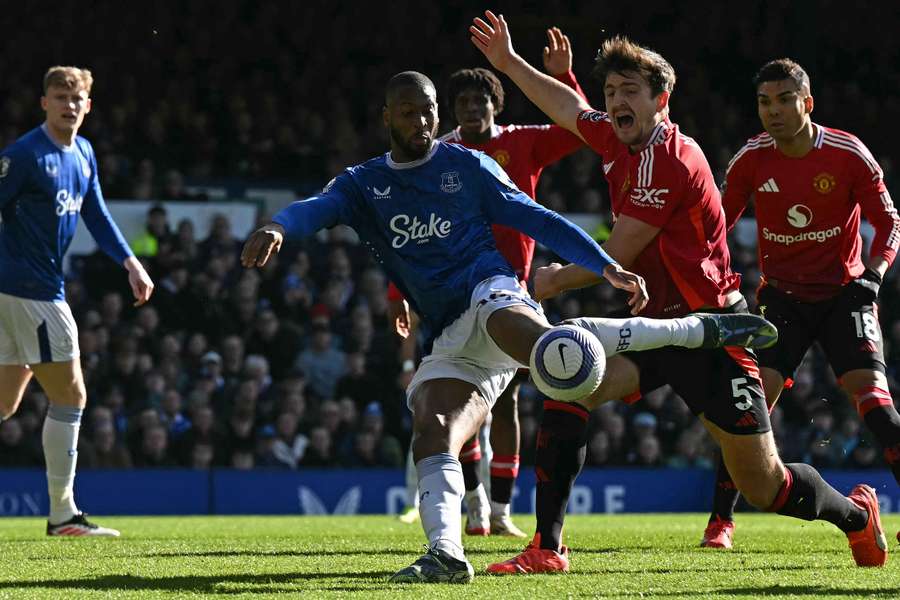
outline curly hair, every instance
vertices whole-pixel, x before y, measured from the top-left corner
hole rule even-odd
[[[456,97],[465,89],[474,88],[482,91],[490,96],[495,108],[495,114],[501,113],[504,106],[504,92],[501,82],[493,72],[484,68],[475,68],[471,69],[462,69],[453,73],[448,81],[447,94],[450,108],[454,105]]]

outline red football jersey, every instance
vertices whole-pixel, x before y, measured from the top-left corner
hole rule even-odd
[[[643,314],[652,317],[671,317],[685,314],[701,307],[721,308],[728,305],[727,296],[740,287],[740,275],[732,272],[726,240],[725,220],[720,196],[709,166],[702,151],[694,140],[680,133],[678,126],[666,120],[656,126],[647,145],[641,152],[633,154],[615,135],[607,113],[591,110],[582,112],[577,122],[578,128],[588,145],[602,156],[604,172],[610,188],[613,216],[626,215],[661,229],[659,234],[641,253],[630,269],[642,275],[646,280],[650,301]]]
[[[456,143],[488,154],[504,169],[519,189],[534,200],[540,174],[545,167],[560,160],[583,146],[581,139],[567,130],[556,125],[514,125],[498,126],[494,125],[490,141],[484,144],[468,144],[463,141],[458,127],[441,138],[445,142]],[[535,244],[533,239],[515,229],[501,225],[492,225],[493,231],[498,250],[509,262],[520,281],[528,281]],[[571,71],[555,77],[574,89],[584,98],[583,92]]]
[[[871,247],[871,256],[883,256],[890,264],[895,257],[900,243],[900,218],[882,179],[882,171],[868,150],[854,135],[838,130],[814,125],[816,133],[813,148],[802,158],[788,158],[777,149],[773,138],[766,133],[755,136],[735,155],[728,166],[723,200],[729,229],[735,224],[751,198],[755,199],[760,266],[764,279],[803,300],[816,301],[836,295],[844,285],[861,274],[865,268],[861,258],[862,241],[859,233],[861,212],[874,227],[876,234]]]

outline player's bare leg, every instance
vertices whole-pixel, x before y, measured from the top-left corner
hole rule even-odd
[[[490,526],[491,534],[525,538],[527,535],[512,523],[510,508],[513,488],[518,474],[519,462],[520,429],[518,415],[518,394],[521,383],[514,379],[500,397],[492,410],[493,416],[490,433],[491,446],[493,450],[490,464],[491,492],[491,505]]]
[[[783,464],[779,457],[772,432],[743,435],[728,433],[701,416],[707,429],[720,445],[724,461],[738,489],[752,505],[763,510],[806,520],[823,520],[833,523],[847,535],[855,561],[860,566],[882,566],[887,560],[887,544],[881,525],[875,490],[865,485],[858,485],[848,497],[843,496],[823,480],[819,473],[812,467],[803,463]]]
[[[77,459],[77,446],[82,414],[86,404],[86,393],[79,359],[62,362],[34,364],[31,368],[49,400],[49,406],[42,433],[42,441],[46,462],[50,511],[47,528],[47,535],[80,536],[119,536],[119,531],[98,526],[88,521],[75,505],[73,488]]]
[[[17,411],[27,385],[31,379],[32,375],[32,371],[27,367],[19,365],[0,365],[0,423],[9,418]]]
[[[730,475],[720,453],[713,498],[713,508],[700,545],[709,548],[728,549],[732,547],[735,526],[734,519],[734,512],[740,493]],[[775,369],[764,367],[759,367],[768,409],[770,413],[777,402],[784,387],[785,381],[780,372]]]
[[[434,582],[468,583],[475,574],[464,555],[461,537],[461,503],[464,492],[464,480],[458,456],[463,444],[476,433],[489,411],[488,404],[473,384],[457,379],[434,379],[423,382],[418,388],[412,400],[413,410],[413,454],[418,474],[419,508],[422,524],[429,542],[427,552],[414,563],[394,574],[389,581],[401,583]]]

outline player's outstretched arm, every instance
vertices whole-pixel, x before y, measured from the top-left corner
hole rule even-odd
[[[262,267],[267,263],[272,254],[280,250],[283,243],[285,230],[279,223],[269,223],[252,233],[245,242],[241,255],[241,263],[245,268]]]
[[[558,263],[552,263],[547,266],[538,268],[532,277],[533,285],[533,296],[539,301],[554,297],[567,290],[583,288],[600,282],[602,278],[594,272],[574,263],[564,266]],[[614,287],[624,290],[630,294],[628,302],[632,314],[637,314],[644,309],[649,300],[649,296],[644,279],[635,273],[625,270],[615,262],[604,268],[603,275]]]
[[[582,112],[591,108],[575,91],[553,78],[538,71],[531,66],[514,51],[507,24],[502,15],[496,16],[492,11],[485,11],[486,21],[476,16],[470,29],[471,40],[495,68],[509,76],[525,95],[556,123],[580,136],[577,126],[577,118]]]
[[[129,284],[132,290],[135,299],[134,306],[136,307],[145,304],[150,298],[154,290],[154,283],[140,261],[135,256],[131,256],[124,260],[123,265],[128,273]]]

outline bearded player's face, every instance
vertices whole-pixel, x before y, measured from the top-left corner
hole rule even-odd
[[[433,145],[438,125],[437,104],[434,89],[410,85],[398,89],[391,98],[383,113],[384,122],[390,133],[392,151],[395,160],[414,160],[425,157]]]
[[[636,148],[646,144],[654,128],[661,118],[657,115],[667,107],[669,92],[663,92],[654,97],[649,84],[644,77],[637,73],[628,71],[623,73],[612,72],[607,75],[604,87],[605,102],[615,135],[624,144]]]

